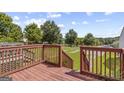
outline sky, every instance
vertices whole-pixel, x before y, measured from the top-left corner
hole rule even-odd
[[[13,23],[15,23],[21,26],[22,30],[27,25],[34,22],[35,23],[40,27],[40,25],[44,23],[47,20],[54,20],[56,24],[60,27],[61,31],[61,33],[62,33],[64,37],[65,35],[69,30],[69,29],[73,29],[78,33],[78,37],[83,37],[88,33],[92,33],[94,36],[99,37],[111,37],[120,36],[121,31],[123,26],[124,26],[124,13],[122,12],[6,12],[6,14],[7,14],[13,18]]]

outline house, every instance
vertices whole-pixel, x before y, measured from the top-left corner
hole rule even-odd
[[[120,36],[119,43],[119,48],[124,48],[124,26],[123,28]]]

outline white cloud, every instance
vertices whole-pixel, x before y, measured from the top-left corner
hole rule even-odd
[[[43,18],[37,19],[34,18],[27,20],[23,23],[26,25],[30,24],[31,23],[35,23],[39,26],[38,27],[40,27],[40,25],[44,23],[44,22],[47,20]]]
[[[20,25],[21,23],[17,21],[13,21],[14,24]]]
[[[58,18],[62,16],[60,13],[48,13],[47,16],[47,18]]]
[[[18,21],[21,19],[17,16],[14,16],[13,19],[13,23],[18,25],[22,24]]]
[[[110,15],[114,12],[105,12],[104,15]]]
[[[78,24],[74,21],[72,21],[72,25],[75,25]]]
[[[87,17],[88,16],[90,16],[94,13],[90,12],[86,12]]]
[[[119,29],[122,30],[124,26],[123,24],[122,27],[121,25]]]
[[[58,24],[58,27],[63,28],[65,27],[64,24]]]
[[[18,16],[14,16],[13,19],[13,20],[17,20],[17,22],[20,18]]]
[[[24,17],[27,19],[30,17],[26,16]]]
[[[109,21],[107,19],[97,19],[96,22],[102,22]]]
[[[82,24],[90,24],[86,21],[83,21]]]

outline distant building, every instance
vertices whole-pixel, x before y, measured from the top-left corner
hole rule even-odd
[[[119,43],[119,48],[124,48],[124,26],[123,28],[120,36]]]

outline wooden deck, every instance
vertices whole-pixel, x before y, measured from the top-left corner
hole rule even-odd
[[[53,65],[45,63],[42,63],[37,65],[23,70],[12,74],[8,76],[13,78],[12,79],[12,80],[17,81],[75,81],[86,80],[90,81],[88,80],[97,80],[92,78],[91,78],[84,75],[80,75],[79,72],[76,72],[71,69],[63,67],[59,68],[61,67],[57,67]]]

